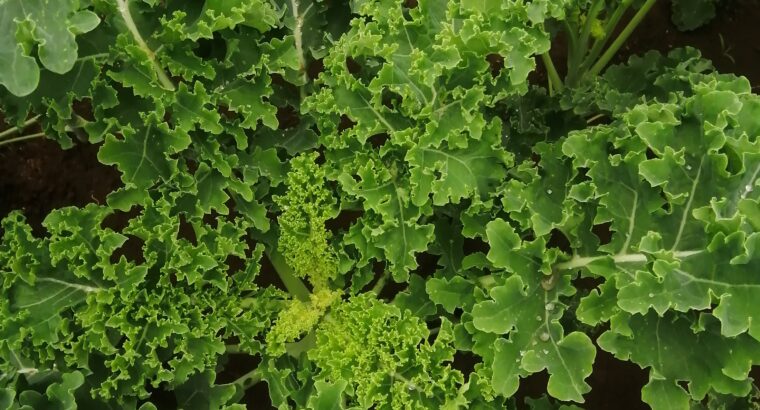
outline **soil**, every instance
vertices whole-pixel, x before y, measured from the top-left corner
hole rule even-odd
[[[106,195],[120,186],[119,174],[116,169],[99,163],[96,158],[98,146],[79,144],[68,150],[62,150],[56,142],[45,139],[37,139],[29,141],[11,144],[0,147],[0,218],[15,210],[21,210],[38,235],[42,233],[41,223],[51,210],[67,206],[83,206],[91,202],[104,203]]]
[[[80,143],[70,150],[63,150],[54,142],[46,140],[32,140],[0,147],[0,219],[15,209],[22,209],[36,231],[42,233],[41,222],[52,209],[73,205],[82,206],[90,202],[103,203],[107,194],[120,186],[119,175],[114,168],[100,164],[96,157],[98,147]],[[615,62],[624,61],[631,55],[654,49],[665,52],[676,47],[690,46],[700,49],[705,57],[712,60],[719,71],[736,73],[747,77],[754,87],[760,88],[760,43],[760,3],[756,0],[723,0],[718,10],[717,17],[706,26],[690,32],[679,32],[670,21],[670,1],[658,2],[618,55]],[[599,350],[592,375],[589,379],[593,391],[586,396],[585,409],[606,409],[635,410],[648,408],[640,399],[640,390],[647,380],[648,372],[633,364],[616,360],[609,354]],[[540,397],[546,389],[547,375],[543,372],[523,380],[517,398]],[[250,408],[271,408],[266,391],[266,385],[262,383],[247,392],[244,400]],[[230,381],[251,367],[235,365],[219,376],[221,380]],[[456,361],[456,367],[471,368],[477,359],[472,356]],[[279,280],[270,268],[262,271],[274,283]],[[753,378],[760,381],[760,369],[754,369]],[[239,358],[235,358],[234,364],[244,363]]]

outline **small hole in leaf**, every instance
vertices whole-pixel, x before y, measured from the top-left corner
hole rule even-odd
[[[504,59],[500,54],[491,53],[486,56],[486,60],[489,64],[490,68],[490,72],[493,78],[498,76],[504,67]]]
[[[598,288],[604,281],[602,278],[586,276],[586,277],[579,276],[572,280],[572,284],[576,289],[585,291],[585,294],[588,294],[588,291]]]
[[[110,262],[114,264],[118,263],[122,256],[126,258],[126,260],[139,265],[145,263],[143,252],[144,241],[136,236],[130,235],[126,235],[128,239],[124,244],[113,252],[110,256]]]
[[[425,251],[420,253],[416,254],[416,259],[418,266],[414,273],[419,274],[423,278],[432,276],[438,268],[438,260],[440,259],[440,255],[434,255]]]
[[[372,145],[373,148],[379,148],[383,146],[388,141],[389,137],[390,136],[386,133],[382,133],[378,134],[375,134],[368,138],[368,142]]]
[[[227,271],[228,275],[233,275],[233,274],[243,270],[245,267],[245,260],[235,255],[228,255],[225,261],[225,263],[228,267]]]
[[[300,117],[296,109],[289,105],[282,107],[278,107],[276,116],[278,121],[278,129],[284,130],[297,127],[300,121]]]
[[[338,132],[341,132],[347,129],[353,128],[357,123],[357,122],[352,121],[349,117],[344,114],[345,115],[341,115],[339,124],[338,125]]]
[[[608,222],[592,226],[592,233],[597,236],[601,245],[605,245],[610,243],[612,238],[613,233],[611,230],[611,222]]]
[[[482,360],[483,359],[471,352],[465,351],[457,351],[454,355],[453,365],[452,367],[460,371],[465,375],[468,375],[474,371],[474,367],[479,363],[482,363]]]
[[[149,395],[149,399],[145,401],[141,401],[140,404],[148,402],[152,403],[159,409],[177,408],[178,404],[174,393],[168,383],[163,382],[157,387],[153,387],[150,382],[145,382],[145,388]],[[171,372],[171,368],[166,370]]]
[[[212,39],[200,39],[196,42],[198,46],[194,49],[194,54],[198,57],[205,60],[212,59],[216,59],[220,60],[224,58],[227,52],[227,41],[223,38],[219,32],[215,32]]]
[[[345,231],[359,219],[363,215],[363,211],[353,210],[342,210],[336,217],[328,220],[325,225],[326,225],[327,230],[337,235],[339,233]]]
[[[572,249],[569,240],[564,233],[557,229],[553,229],[550,234],[550,237],[547,243],[547,248],[557,248],[566,253],[572,253]]]
[[[490,246],[484,240],[479,237],[474,238],[464,238],[463,245],[463,249],[464,255],[468,255],[480,252],[486,253],[490,250]]]
[[[520,403],[524,402],[527,397],[536,398],[543,397],[546,393],[547,385],[549,377],[547,371],[543,369],[543,371],[529,375],[521,380],[517,391],[514,396],[516,401]]]
[[[180,214],[179,221],[179,228],[178,230],[177,239],[184,239],[190,242],[193,246],[197,246],[197,239],[195,231],[193,227],[187,220],[184,214]]]
[[[323,59],[317,59],[310,62],[307,67],[306,72],[308,77],[312,80],[316,79],[324,70]]]
[[[397,109],[400,107],[403,100],[402,96],[390,90],[384,89],[382,93],[382,104],[386,107],[393,110]]]
[[[353,75],[354,77],[358,78],[358,75],[361,71],[361,66],[357,61],[350,57],[348,57],[345,62],[346,64],[346,68],[348,69],[349,73]]]
[[[143,208],[139,206],[136,206],[126,212],[120,211],[115,211],[111,214],[105,217],[101,224],[101,228],[109,228],[117,232],[123,231],[129,224],[130,220],[138,216],[142,212]]]

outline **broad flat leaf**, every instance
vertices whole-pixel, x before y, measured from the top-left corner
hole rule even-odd
[[[628,337],[614,333],[615,329],[604,333],[598,340],[600,346],[622,360],[630,360],[650,370],[650,384],[645,387],[650,406],[663,405],[672,399],[674,403],[683,403],[683,398],[676,383],[680,381],[688,381],[688,392],[694,400],[702,400],[711,388],[720,393],[741,396],[748,394],[751,388],[751,380],[747,377],[753,363],[757,363],[760,358],[760,342],[746,335],[728,339],[722,336],[716,319],[706,314],[700,318],[699,327],[695,329],[690,317],[669,313],[662,318],[651,312],[644,316],[637,315],[629,318],[627,324],[632,330],[632,335]],[[663,394],[656,396],[650,394],[659,390]],[[662,406],[655,409],[665,409],[669,407]]]
[[[169,155],[185,149],[190,144],[190,139],[170,131],[165,124],[159,125],[150,122],[141,129],[134,129],[130,126],[123,127],[121,131],[122,135],[120,139],[112,134],[107,135],[105,141],[98,154],[98,159],[106,165],[115,165],[122,173],[122,181],[126,184],[140,189],[149,188],[158,180],[169,180],[177,170],[176,159],[170,159]]]
[[[223,408],[228,403],[235,393],[236,387],[231,384],[215,385],[216,374],[210,370],[205,372],[194,375],[185,383],[175,389],[178,409],[187,410],[218,410]]]
[[[40,76],[40,69],[34,57],[29,54],[31,49],[36,45],[40,62],[44,68],[59,74],[70,72],[76,61],[78,48],[75,36],[95,29],[100,21],[96,14],[88,10],[80,10],[79,0],[63,0],[52,3],[45,0],[6,0],[0,3],[0,84],[4,85],[13,95],[26,96],[36,89]]]
[[[437,304],[442,305],[447,312],[453,313],[456,308],[469,307],[474,303],[474,298],[473,294],[474,288],[474,284],[470,281],[459,276],[456,276],[449,280],[442,278],[434,278],[427,281],[426,286],[426,290],[431,300]]]
[[[347,386],[347,382],[343,380],[340,380],[333,383],[329,383],[321,380],[314,383],[317,392],[309,401],[309,408],[315,410],[340,410],[344,409],[342,396],[344,391]]]
[[[561,400],[584,401],[583,396],[591,387],[583,380],[590,375],[596,352],[593,344],[588,336],[580,332],[572,332],[566,336],[558,320],[565,310],[558,300],[559,293],[572,292],[568,281],[563,280],[551,291],[545,290],[537,274],[513,275],[502,285],[492,288],[490,293],[491,299],[476,304],[472,311],[473,326],[480,331],[508,335],[509,339],[499,338],[493,346],[494,356],[491,364],[493,385],[496,392],[508,397],[516,393],[520,378],[547,368],[549,375],[548,394]]]
[[[676,0],[671,3],[672,15],[672,20],[681,31],[688,31],[696,29],[704,25],[715,17],[717,0],[692,0],[688,1],[682,0]]]

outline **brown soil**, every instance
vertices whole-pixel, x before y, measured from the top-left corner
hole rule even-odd
[[[615,62],[625,61],[629,55],[640,54],[652,49],[666,52],[674,48],[689,46],[699,49],[704,57],[711,60],[718,71],[746,76],[754,86],[760,85],[760,44],[757,40],[760,36],[760,0],[721,0],[715,19],[706,25],[690,32],[680,32],[671,22],[670,1],[661,1],[656,4],[619,53]]]
[[[0,217],[3,217],[13,210],[21,210],[38,233],[41,233],[41,223],[49,212],[54,209],[72,205],[81,206],[91,202],[104,203],[105,197],[120,185],[118,172],[113,168],[99,163],[96,158],[98,147],[88,144],[79,144],[68,150],[62,150],[56,142],[44,139],[38,139],[26,142],[10,144],[0,147]]]

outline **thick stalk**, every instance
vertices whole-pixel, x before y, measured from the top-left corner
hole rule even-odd
[[[548,52],[541,54],[542,60],[546,68],[548,76],[550,83],[556,91],[560,92],[563,88],[563,83],[550,56]]]
[[[1,132],[0,133],[0,139],[2,139],[12,135],[20,132],[37,121],[41,116],[37,115],[24,122],[21,126],[12,127]]]
[[[586,55],[588,48],[588,44],[592,26],[598,15],[604,7],[604,0],[594,0],[587,14],[586,19],[580,39],[577,46],[578,48],[577,55],[581,58]]]
[[[287,290],[291,295],[302,301],[309,302],[311,293],[299,278],[295,276],[294,272],[280,253],[270,248],[267,252],[267,256],[281,279]]]
[[[309,5],[302,15],[297,12],[300,5],[298,0],[290,0],[291,11],[295,26],[293,30],[294,39],[296,51],[298,56],[299,68],[303,83],[300,87],[300,96],[302,101],[305,97],[305,91],[304,86],[308,81],[308,77],[306,69],[306,63],[303,45],[303,30],[304,16],[310,9],[314,5]]]
[[[30,134],[32,135],[27,135],[0,141],[0,146],[1,146],[14,143],[32,139],[37,138],[44,137],[46,133],[42,132],[39,132],[41,133]]]
[[[168,77],[161,66],[158,62],[154,53],[147,44],[141,35],[133,19],[129,10],[128,0],[116,0],[119,11],[128,29],[129,30],[138,46],[147,54],[151,64],[153,67],[159,81],[164,88],[170,91],[175,91],[175,86]]]
[[[565,80],[568,83],[573,83],[573,78],[577,75],[576,71],[579,66],[579,61],[580,56],[576,55],[577,51],[577,45],[579,40],[576,36],[577,33],[576,26],[565,20],[563,23],[568,40],[567,51],[568,51],[567,58],[567,62],[566,66],[567,70]]]
[[[593,77],[599,74],[607,65],[648,13],[657,0],[647,0],[646,2],[638,11],[610,46],[589,71],[587,75]]]
[[[593,44],[591,50],[581,66],[583,70],[593,64],[599,56],[623,16],[630,6],[632,0],[625,0],[620,3],[607,22],[604,29],[604,37],[596,39]]]
[[[585,257],[576,255],[564,262],[556,263],[553,267],[555,271],[568,271],[583,268],[595,262],[609,258],[616,264],[642,263],[647,262],[648,258],[646,254],[638,253],[632,254],[619,254],[611,255],[589,256]],[[686,251],[677,251],[672,253],[672,256],[679,259],[684,259],[706,252],[703,250],[690,250]],[[485,275],[477,279],[480,285],[487,289],[492,287],[497,283],[493,275]]]
[[[555,268],[559,270],[569,270],[581,268],[587,266],[593,262],[607,258],[611,258],[616,264],[647,262],[647,254],[635,253],[637,254],[625,254],[607,255],[588,257],[575,256],[567,261],[556,264]],[[673,256],[680,259],[688,258],[688,257],[702,253],[704,251],[696,250],[690,251],[681,251],[673,252]]]

